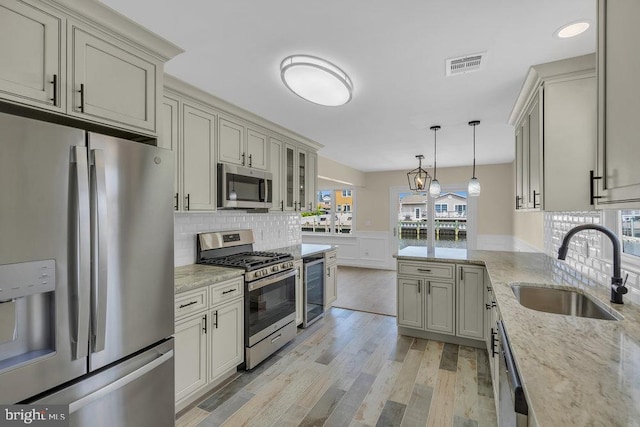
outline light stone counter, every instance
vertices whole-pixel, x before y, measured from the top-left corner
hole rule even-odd
[[[620,321],[608,321],[545,313],[525,308],[518,303],[509,285],[518,282],[570,286],[560,280],[562,262],[540,253],[526,253],[483,251],[468,251],[464,257],[462,253],[427,253],[425,248],[409,247],[397,253],[397,259],[482,264],[486,266],[523,385],[529,406],[530,425],[547,426],[640,426],[640,306],[626,299],[624,305],[610,304],[608,286],[578,286],[586,293],[598,298],[605,306],[625,317]]]
[[[337,248],[337,246],[331,245],[307,244],[303,244],[299,245],[296,245],[274,249],[269,251],[276,252],[289,253],[293,255],[294,259],[298,260],[312,255],[315,255],[332,250]]]
[[[244,270],[240,269],[197,264],[193,264],[174,268],[174,275],[175,294],[177,294],[239,277],[244,276]]]

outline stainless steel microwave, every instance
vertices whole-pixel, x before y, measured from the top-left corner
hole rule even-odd
[[[269,209],[272,205],[272,189],[273,181],[271,173],[254,169],[221,163],[217,164],[217,207],[220,209]]]

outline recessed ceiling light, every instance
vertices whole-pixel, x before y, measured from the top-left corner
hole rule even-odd
[[[586,31],[590,27],[590,23],[587,21],[578,21],[563,26],[556,31],[554,35],[559,38],[569,38],[574,37]]]
[[[340,106],[350,101],[352,97],[353,85],[347,74],[335,65],[323,59],[307,55],[293,55],[284,59],[280,64],[281,76],[284,83],[292,92],[306,100],[316,104],[327,106]]]

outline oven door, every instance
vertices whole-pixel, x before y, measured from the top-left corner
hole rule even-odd
[[[218,196],[217,204],[219,208],[270,208],[272,205],[272,174],[268,172],[247,168],[219,163],[218,166]]]
[[[296,269],[291,269],[247,284],[247,294],[245,298],[245,326],[247,333],[248,347],[252,346],[286,324],[295,319],[296,302],[295,283]]]

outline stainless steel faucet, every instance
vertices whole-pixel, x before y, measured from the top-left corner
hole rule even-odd
[[[596,230],[601,232],[607,236],[611,241],[613,245],[613,275],[611,279],[611,295],[610,302],[618,304],[623,304],[623,295],[627,293],[628,289],[624,285],[621,275],[621,265],[620,242],[616,235],[610,230],[604,226],[593,224],[585,224],[572,228],[564,237],[562,243],[558,251],[558,259],[565,260],[569,247],[568,247],[570,239],[577,233],[583,230]]]

